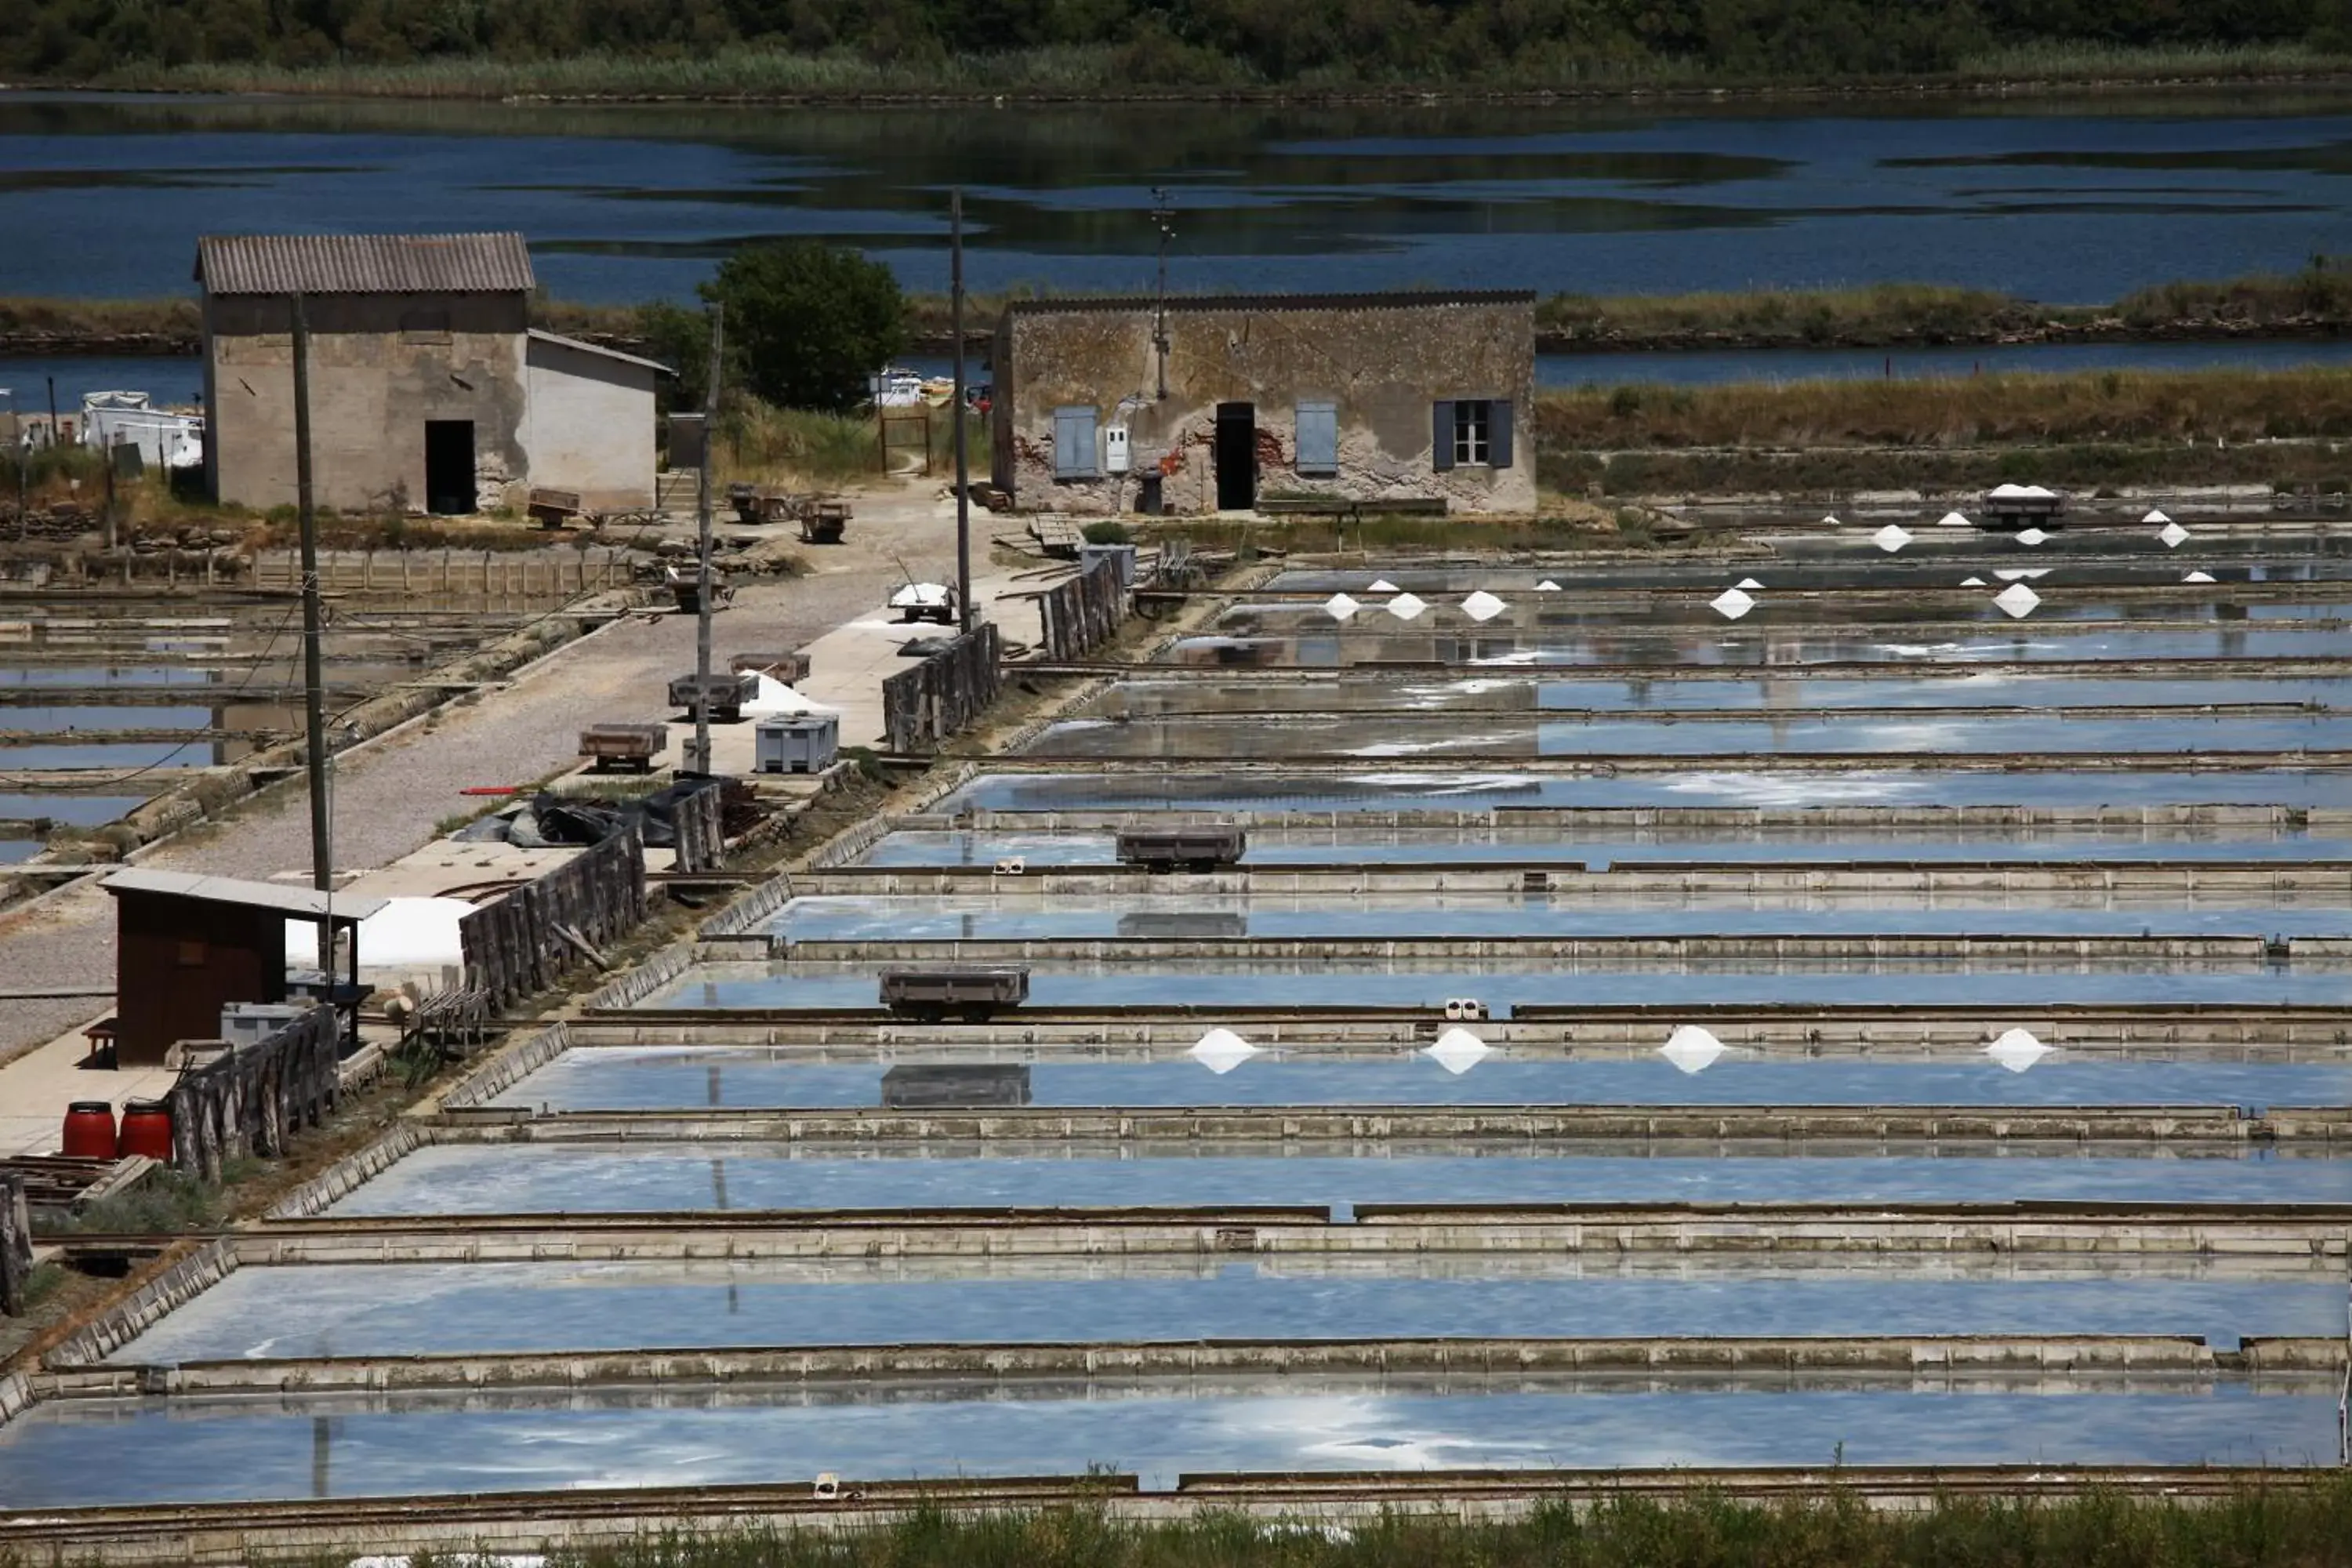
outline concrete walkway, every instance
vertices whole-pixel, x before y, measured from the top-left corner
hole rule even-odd
[[[434,839],[436,824],[479,802],[459,793],[468,785],[525,784],[574,765],[578,730],[591,721],[665,719],[667,679],[694,668],[695,626],[691,617],[658,614],[622,619],[523,669],[507,685],[389,733],[339,758],[333,782],[334,855],[342,870],[384,868]],[[874,745],[881,737],[880,680],[906,667],[898,645],[942,627],[900,625],[885,606],[904,569],[925,580],[944,580],[953,573],[953,506],[935,494],[910,489],[856,498],[856,515],[844,546],[802,548],[813,574],[797,579],[749,581],[714,622],[714,659],[721,668],[731,652],[812,647],[815,675],[803,689],[812,700],[843,710],[842,742]],[[0,1154],[54,1148],[66,1101],[150,1095],[156,1074],[78,1070],[81,1026],[113,1010],[85,996],[0,997]],[[0,916],[0,972],[18,989],[109,989],[116,977],[112,900],[91,879]],[[308,800],[297,784],[137,858],[142,867],[263,879],[309,875]],[[1033,594],[1040,580],[992,574],[978,581],[975,596],[1015,642],[1038,637],[1036,606],[1024,598],[992,605],[999,593]],[[751,728],[747,722],[714,731],[715,763],[724,772],[749,768]],[[990,518],[974,516],[975,555],[984,561]],[[672,761],[689,728],[672,723]]]

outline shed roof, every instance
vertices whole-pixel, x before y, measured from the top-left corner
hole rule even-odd
[[[1244,310],[1304,310],[1416,309],[1468,305],[1533,305],[1537,297],[1533,290],[1461,290],[1457,291],[1379,291],[1345,294],[1170,295],[1164,303],[1171,312]],[[1013,300],[1003,308],[1007,315],[1157,310],[1161,301],[1149,295],[1120,297],[1076,297]]]
[[[673,368],[652,360],[598,344],[538,329],[529,329],[527,335],[530,340],[651,369],[661,374],[676,376],[677,372]]]
[[[194,276],[209,293],[219,295],[343,294],[530,291],[536,284],[526,244],[518,232],[442,235],[214,236],[200,237]]]
[[[101,886],[110,894],[131,892],[185,898],[202,901],[274,910],[289,915],[315,919],[331,914],[336,924],[359,922],[384,909],[386,899],[345,894],[334,896],[331,912],[328,894],[315,889],[283,887],[267,882],[140,868],[125,868],[109,877]]]

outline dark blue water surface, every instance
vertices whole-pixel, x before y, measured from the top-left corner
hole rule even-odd
[[[1932,103],[1825,113],[1810,109],[1482,105],[1326,110],[1200,106],[836,110],[80,98],[16,93],[0,99],[0,293],[132,296],[185,291],[199,232],[522,229],[551,292],[593,300],[684,296],[733,243],[757,236],[816,235],[860,244],[920,288],[945,284],[946,188],[966,187],[975,288],[1142,289],[1153,274],[1148,187],[1171,185],[1179,214],[1170,274],[1177,289],[1355,289],[1436,285],[1621,293],[1919,279],[1982,285],[2053,301],[2105,300],[2162,279],[2293,268],[2345,243],[2352,100],[2340,93]]]

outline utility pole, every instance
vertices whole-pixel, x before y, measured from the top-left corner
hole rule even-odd
[[[688,771],[708,776],[712,773],[709,712],[712,655],[712,486],[722,360],[723,307],[714,302],[710,313],[710,343],[697,501],[698,536],[698,601],[695,730]]]
[[[319,922],[319,964],[331,987],[335,972],[331,912],[332,859],[321,643],[322,616],[318,563],[310,380],[310,342],[304,298],[298,293],[290,297],[298,521],[301,577],[307,757],[313,886],[326,895],[327,912]]]
[[[973,626],[970,547],[969,471],[967,445],[966,356],[963,321],[964,301],[961,196],[960,187],[950,195],[951,249],[951,298],[953,447],[957,528],[957,591],[960,633],[969,636]]]
[[[1154,203],[1150,216],[1158,231],[1157,304],[1154,337],[1158,366],[1157,397],[1163,402],[1169,397],[1167,371],[1170,344],[1167,328],[1168,246],[1173,233],[1172,223],[1174,214],[1169,191],[1164,187],[1154,186],[1151,191]]]
[[[27,440],[16,393],[12,387],[0,389],[9,399],[12,438],[16,447],[16,501],[18,541],[22,542],[27,537],[26,496]]]

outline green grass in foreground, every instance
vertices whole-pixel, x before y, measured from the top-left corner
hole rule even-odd
[[[1631,1497],[1582,1510],[1548,1505],[1517,1523],[1482,1524],[1394,1516],[1329,1528],[1317,1522],[1266,1523],[1215,1513],[1170,1524],[1128,1525],[1088,1508],[970,1517],[922,1510],[899,1524],[841,1534],[758,1531],[703,1537],[675,1536],[617,1548],[551,1553],[548,1568],[2325,1568],[2352,1563],[2352,1478],[2330,1476],[2311,1485],[2257,1489],[2210,1505],[2112,1495],[2056,1503],[1954,1500],[1915,1514],[1878,1514],[1850,1494],[1833,1491],[1811,1500],[1759,1505],[1702,1492],[1665,1502]]]

